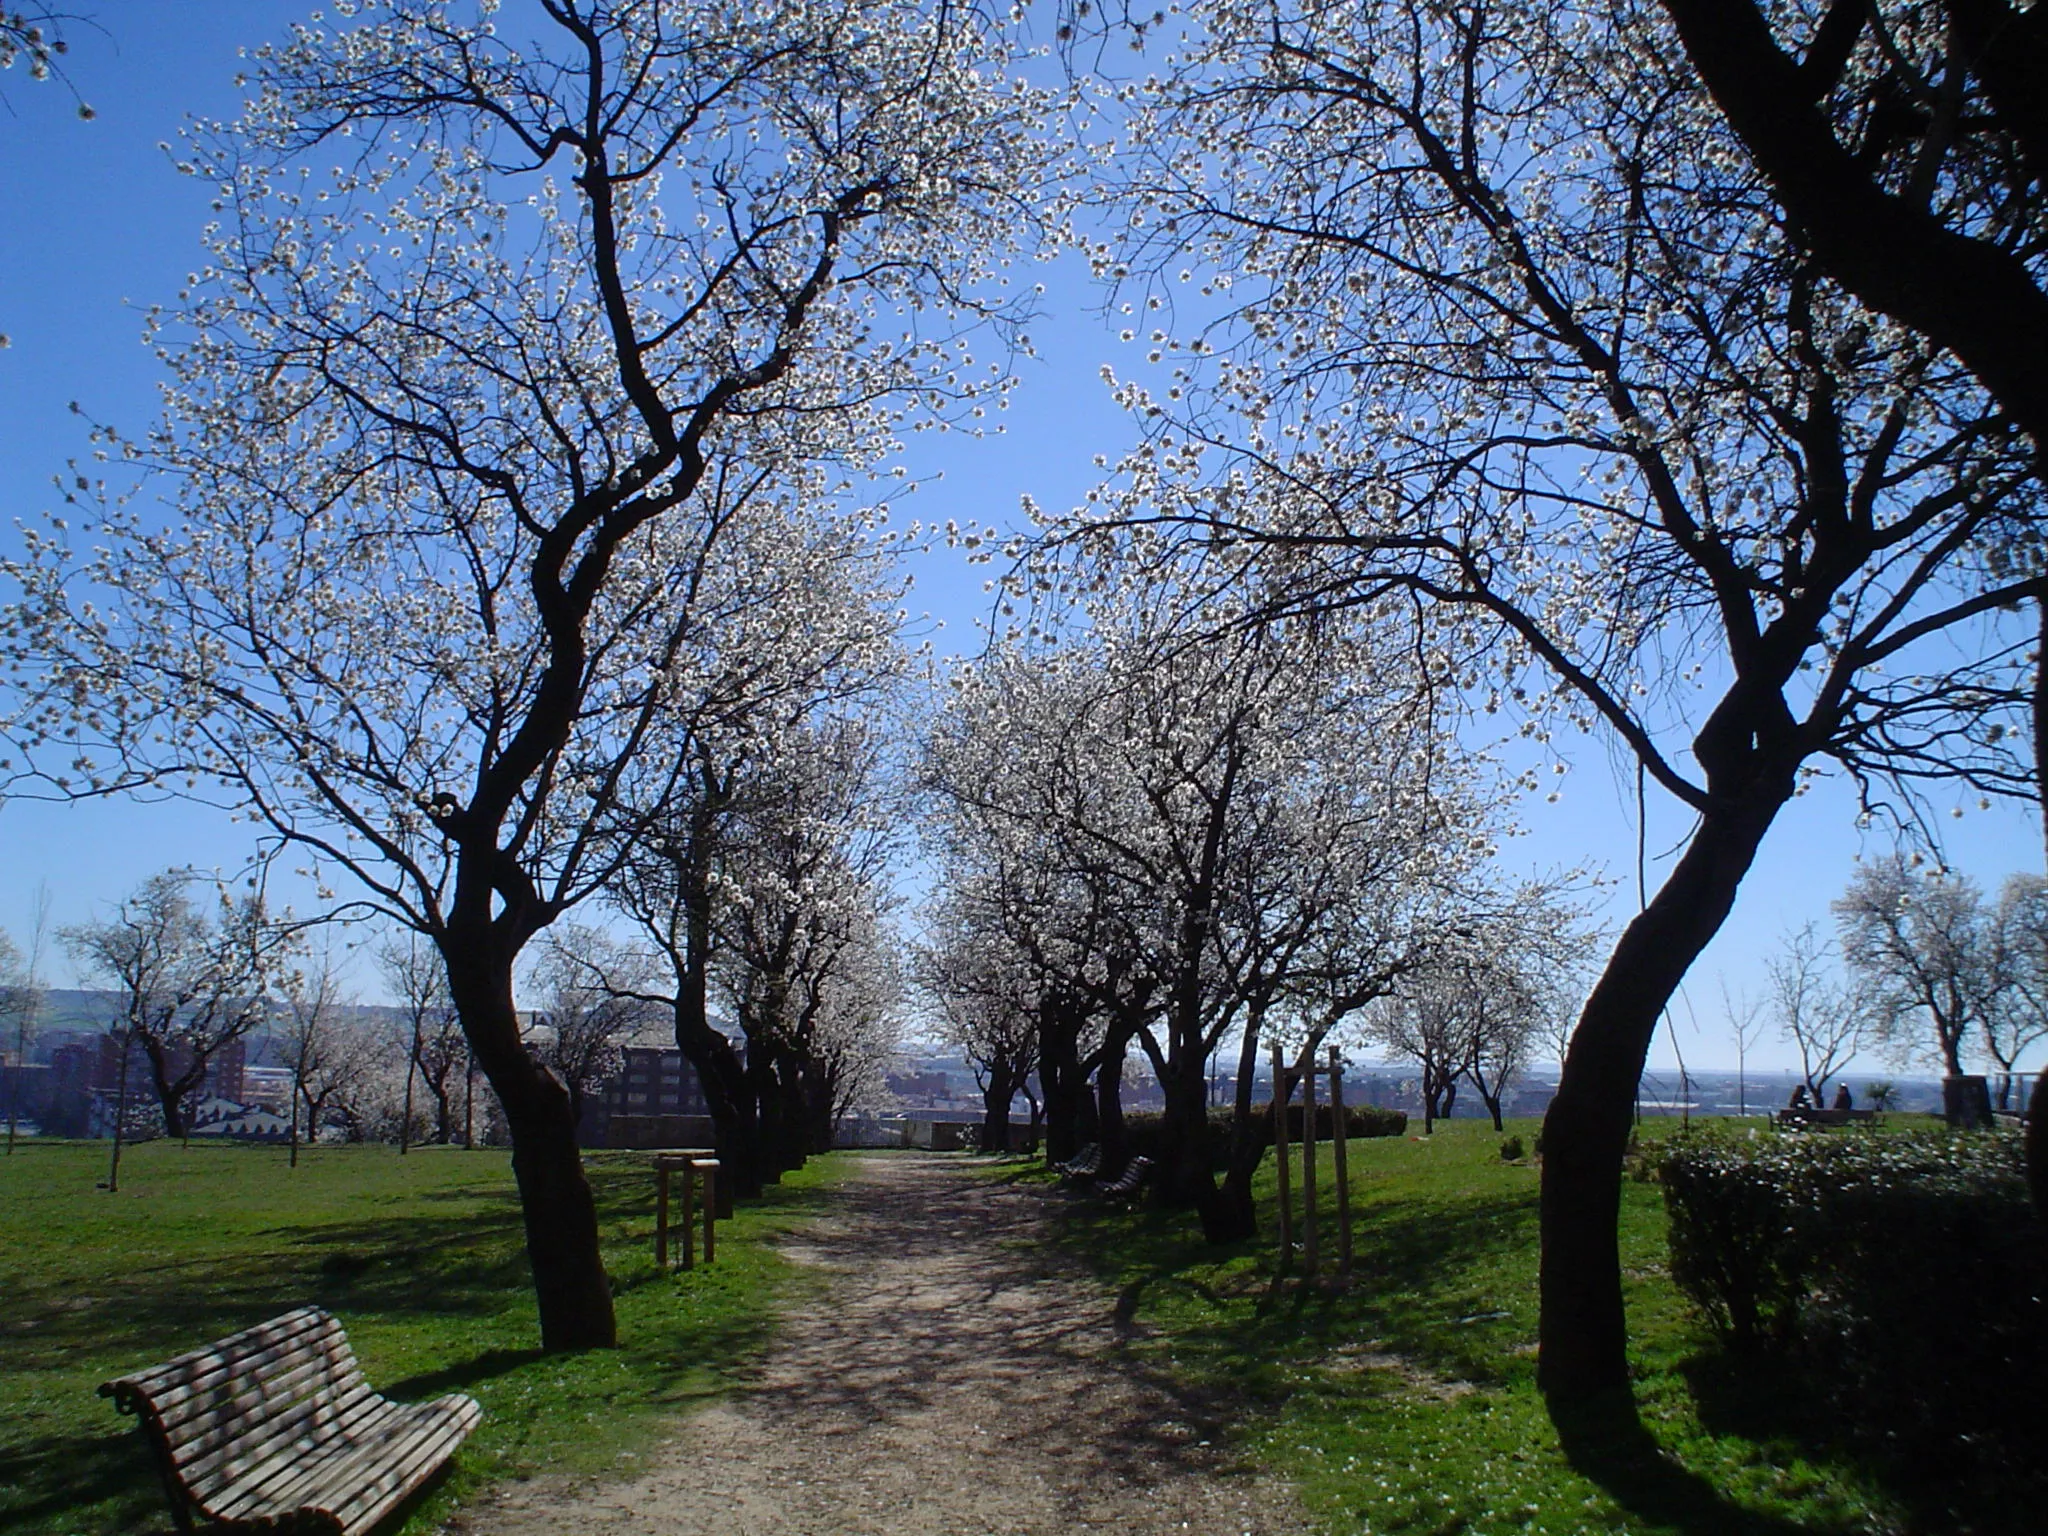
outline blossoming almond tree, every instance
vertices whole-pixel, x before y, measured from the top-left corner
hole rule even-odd
[[[1441,687],[1525,722],[1539,749],[1558,726],[1610,733],[1697,823],[1666,883],[1622,934],[1580,1017],[1545,1131],[1540,1380],[1562,1398],[1627,1387],[1617,1220],[1631,1097],[1663,1004],[1725,917],[1762,839],[1819,763],[1846,770],[1872,807],[1915,816],[1922,786],[1948,780],[1980,794],[2031,795],[2033,772],[2012,749],[2030,636],[2001,615],[2042,595],[2040,578],[1989,558],[2034,516],[2031,451],[2012,421],[1954,362],[1841,292],[1817,266],[1689,73],[1674,34],[1655,8],[1499,8],[1429,0],[1365,7],[1220,2],[1155,78],[1132,86],[1124,201],[1131,233],[1098,258],[1154,316],[1153,350],[1173,378],[1123,385],[1148,437],[1078,524],[1144,532],[1253,610],[1323,610],[1400,593],[1421,603],[1417,663]],[[1194,328],[1172,324],[1186,293]]]
[[[703,1084],[722,1164],[721,1194],[751,1195],[822,1146],[795,1106],[817,1096],[784,1092],[804,1078],[808,1039],[788,1029],[796,996],[847,1022],[826,979],[849,950],[868,951],[881,944],[881,888],[893,821],[876,733],[841,711],[866,702],[891,678],[890,653],[848,643],[861,629],[863,606],[854,601],[831,623],[827,604],[811,609],[818,649],[790,648],[816,666],[800,689],[765,688],[760,677],[738,690],[718,730],[700,729],[688,739],[682,776],[655,775],[657,799],[645,808],[648,832],[607,883],[606,900],[639,930],[633,963],[607,974],[606,986],[665,1010],[678,1044]],[[850,1041],[835,1037],[834,1057],[854,1068],[856,1055],[837,1050]],[[713,998],[725,1005],[726,1027],[714,1023]]]
[[[2048,135],[2048,9],[2001,0],[1840,0],[1767,8],[1748,0],[1663,0],[1693,66],[1744,149],[1778,195],[1820,268],[1864,302],[1959,358],[2033,441],[2037,473],[2048,462]],[[2042,655],[2032,704],[2036,773],[2048,758],[2048,603],[2039,603]],[[2048,1121],[2034,1117],[2027,1130],[2029,1177],[2036,1209],[2048,1220]],[[2041,568],[2039,540],[2023,539],[1996,553]],[[2048,837],[2048,783],[2043,783],[2043,833]],[[2048,1095],[2048,1068],[2043,1068],[2035,1092]]]
[[[797,526],[894,449],[902,426],[982,412],[1007,382],[968,354],[968,330],[1015,313],[1001,266],[1032,229],[1043,99],[1010,79],[1005,42],[963,11],[896,0],[541,0],[515,42],[486,0],[345,4],[253,56],[252,98],[238,122],[197,126],[181,164],[218,190],[206,262],[159,329],[170,380],[164,426],[139,446],[103,448],[160,472],[173,515],[115,505],[76,555],[60,520],[8,566],[16,789],[35,779],[61,793],[215,789],[273,836],[354,877],[367,902],[438,945],[465,1030],[509,1122],[545,1346],[609,1345],[615,1320],[563,1085],[520,1045],[513,975],[527,941],[602,884],[640,835],[619,790],[655,738],[687,717],[699,663],[747,608],[749,530]]]

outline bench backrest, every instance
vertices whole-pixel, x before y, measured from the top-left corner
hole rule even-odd
[[[295,1443],[345,1419],[372,1395],[338,1321],[320,1308],[306,1306],[154,1367],[104,1384],[99,1389],[124,1410],[138,1414],[151,1431],[171,1477],[191,1499],[204,1507],[231,1482],[292,1448]]]

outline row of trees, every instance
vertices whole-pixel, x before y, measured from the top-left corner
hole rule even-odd
[[[1467,700],[1612,737],[1695,821],[1669,876],[1622,933],[1582,1012],[1544,1132],[1541,1380],[1569,1398],[1627,1388],[1617,1217],[1631,1101],[1656,1026],[1686,970],[1722,924],[1761,842],[1813,772],[1832,766],[1859,785],[1869,810],[1915,822],[1930,784],[2033,799],[2034,612],[2048,594],[2037,561],[2044,347],[2042,144],[2029,81],[2040,79],[2041,18],[2004,4],[1839,2],[1774,10],[1707,0],[1564,9],[1418,0],[1360,9],[1216,0],[1196,10],[1160,70],[1128,91],[1134,116],[1105,175],[1122,232],[1095,247],[1099,268],[1159,322],[1152,345],[1170,375],[1124,382],[1147,441],[1085,509],[1052,529],[1061,545],[1116,544],[1216,594],[1228,613],[1318,614],[1400,598],[1420,606]]]
[[[762,1168],[747,1132],[768,1087],[752,1053],[741,1072],[705,1025],[707,889],[722,878],[700,837],[729,824],[739,782],[788,759],[784,737],[826,726],[894,650],[900,615],[880,555],[886,508],[851,504],[852,477],[877,469],[906,429],[976,416],[1008,387],[970,353],[973,331],[1003,343],[1020,305],[1002,270],[1039,227],[1046,98],[1011,79],[1009,42],[974,13],[912,4],[549,0],[515,42],[489,8],[401,3],[359,23],[347,9],[254,53],[246,112],[189,133],[181,164],[219,193],[205,272],[160,325],[172,380],[161,427],[133,440],[105,432],[73,498],[92,538],[78,555],[60,517],[6,564],[12,793],[84,794],[205,784],[385,920],[435,948],[466,1036],[509,1124],[545,1345],[609,1346],[616,1327],[567,1085],[523,1040],[514,982],[529,944],[579,904],[671,876],[677,899],[649,923],[679,1041],[712,1088],[736,1168]],[[763,1040],[874,1015],[852,978],[832,996],[795,978],[812,888],[797,876],[778,923],[772,894],[746,897],[770,962],[746,1007]],[[773,1092],[817,1103],[834,1089],[782,1065]],[[172,511],[123,498],[139,471]]]
[[[126,1105],[129,1054],[138,1057],[168,1135],[185,1136],[194,1102],[224,1051],[261,1035],[290,1075],[291,1146],[331,1125],[347,1139],[418,1139],[422,1122],[434,1142],[468,1136],[471,1056],[439,957],[413,937],[376,945],[375,962],[395,1007],[363,1008],[332,949],[311,949],[312,928],[270,915],[261,899],[173,869],[152,877],[102,919],[65,928],[58,933],[82,980],[114,996],[120,1013],[106,1033],[122,1053],[121,1104]],[[796,883],[830,884],[818,848],[806,846],[803,869],[782,860],[767,871],[772,889],[744,888],[714,904],[718,988],[714,995],[740,1023],[719,1045],[765,1083],[757,1102],[780,1110],[763,1143],[776,1172],[830,1146],[833,1126],[854,1098],[870,1092],[894,1042],[895,997],[872,891],[832,891],[852,916]],[[675,998],[653,995],[659,953],[598,929],[568,922],[546,935],[524,977],[526,1049],[563,1087],[579,1126],[590,1097],[618,1068],[622,1046],[658,1038],[672,1022]],[[11,942],[0,935],[0,1017],[26,1022],[34,1001]],[[785,840],[827,842],[841,834],[785,815],[768,821]],[[717,867],[732,877],[730,856]]]
[[[1834,906],[1844,970],[1838,975],[1828,962],[1827,947],[1811,924],[1790,938],[1769,967],[1769,1003],[1784,1033],[1800,1052],[1803,1080],[1817,1100],[1831,1078],[1864,1049],[1881,1048],[1899,1060],[1929,1059],[1952,1078],[1981,1063],[1997,1077],[1999,1108],[2010,1107],[2019,1060],[2048,1035],[2048,880],[2025,874],[2009,876],[1992,901],[1971,880],[1954,872],[1922,868],[1901,854],[1863,864]]]
[[[1335,939],[1293,913],[1352,901],[1362,865],[1333,860],[1328,902],[1235,864],[1265,834],[1237,787],[1285,777],[1274,818],[1415,816],[1417,777],[1466,793],[1442,725],[1461,707],[1608,734],[1695,826],[1586,1001],[1544,1135],[1542,1381],[1572,1397],[1627,1386],[1617,1215],[1631,1099],[1657,1022],[1783,810],[1824,766],[1851,777],[1871,809],[1914,821],[1929,783],[2037,795],[2038,526],[2048,395],[2041,13],[1997,0],[1840,0],[1763,12],[1747,0],[1646,0],[1593,10],[1411,0],[1361,8],[1218,0],[1176,14],[1170,56],[1117,97],[1118,119],[1067,208],[1047,211],[1055,101],[1017,78],[1012,42],[968,11],[747,0],[549,0],[516,50],[491,21],[400,1],[368,28],[307,27],[257,58],[251,108],[188,147],[222,207],[208,267],[164,332],[174,377],[164,429],[107,457],[157,470],[179,516],[168,524],[84,489],[93,553],[54,525],[7,565],[13,786],[83,794],[208,782],[439,950],[465,1030],[510,1119],[546,1343],[605,1344],[613,1325],[564,1087],[520,1042],[512,978],[529,941],[718,810],[730,751],[812,722],[864,645],[894,633],[861,566],[868,523],[823,512],[911,426],[974,418],[1007,384],[967,356],[966,329],[1017,319],[1004,263],[1094,204],[1112,235],[1077,234],[1150,329],[1157,370],[1122,383],[1143,443],[1019,581],[1028,593],[1101,574],[1157,611],[1092,613],[1104,678],[1034,720],[1026,700],[1073,668],[1000,648],[959,719],[1015,715],[1020,757],[976,749],[972,725],[938,734],[933,775],[996,846],[1032,794],[1059,840],[1020,859],[946,845],[957,927],[1031,977],[1049,1117],[1103,1035],[1153,1062],[1176,1130],[1167,1188],[1229,1220],[1194,1158],[1192,1089],[1223,1029],[1265,1010],[1307,1037],[1330,1010],[1383,986],[1409,915]],[[1295,691],[1393,717],[1327,754],[1284,707]],[[1459,926],[1459,812],[1421,881]],[[687,942],[672,967],[679,1041],[690,1035],[708,951]],[[1201,676],[1163,709],[1145,674]]]
[[[1495,1097],[1524,1054],[1536,990],[1518,979],[1533,932],[1563,930],[1554,889],[1496,890],[1489,869],[1502,828],[1500,791],[1446,731],[1430,689],[1402,680],[1410,665],[1391,629],[1362,617],[1249,625],[1194,642],[1172,622],[1178,594],[1166,584],[1119,584],[1113,568],[1079,573],[1072,611],[1000,640],[956,673],[947,706],[929,731],[925,768],[938,887],[919,970],[937,1013],[985,1074],[991,1135],[1002,1144],[1011,1096],[1035,1072],[1043,1088],[1048,1155],[1064,1159],[1083,1141],[1099,1141],[1110,1160],[1125,1155],[1121,1090],[1128,1053],[1139,1050],[1164,1094],[1160,1187],[1169,1202],[1200,1210],[1209,1233],[1223,1240],[1250,1232],[1252,1176],[1264,1151],[1252,1119],[1254,1074],[1268,1039],[1309,1050],[1384,1000],[1385,1033],[1425,1020],[1431,1066],[1460,1030],[1451,1075],[1472,1071]],[[1217,1052],[1235,1048],[1231,1159],[1219,1190],[1211,1167],[1206,1112]]]

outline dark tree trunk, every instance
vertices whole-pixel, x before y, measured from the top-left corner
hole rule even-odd
[[[1111,1170],[1120,1168],[1128,1156],[1128,1142],[1121,1097],[1122,1078],[1132,1032],[1112,1023],[1106,1036],[1096,1074],[1097,1139],[1102,1149],[1102,1167]]]
[[[448,1145],[453,1138],[452,1096],[445,1083],[423,1075],[423,1079],[434,1099],[435,1107],[435,1139],[437,1145]]]
[[[477,1062],[499,1098],[513,1142],[512,1166],[521,1198],[528,1256],[537,1297],[542,1346],[549,1351],[615,1347],[617,1338],[610,1283],[603,1267],[594,1199],[579,1157],[569,1090],[534,1060],[520,1041],[511,977],[517,949],[496,945],[486,924],[484,933],[451,934],[442,947],[454,1002]]]
[[[144,1033],[141,1037],[154,1092],[159,1102],[167,1137],[182,1138],[187,1134],[184,1101],[203,1067],[205,1058],[195,1055],[195,1065],[177,1080],[170,1077],[168,1052],[161,1042]]]
[[[2048,453],[2048,299],[2021,253],[1992,238],[1975,238],[1947,226],[1934,212],[1890,191],[1880,180],[1882,164],[1864,161],[1838,141],[1825,95],[1809,72],[1777,46],[1764,10],[1753,0],[1663,0],[1692,62],[1723,114],[1775,191],[1800,239],[1832,277],[1856,297],[1956,354],[2032,438],[2038,450]],[[2038,80],[2048,50],[2018,27],[2008,27],[1990,56],[1972,61],[1978,72],[2002,62]],[[2006,102],[2000,106],[2000,126],[2016,134],[2034,156],[2048,154],[2047,131]]]
[[[808,1155],[822,1155],[832,1150],[835,1122],[836,1078],[813,1061],[806,1064],[801,1073],[802,1096],[803,1148]]]
[[[1046,1157],[1053,1164],[1070,1160],[1087,1141],[1096,1140],[1094,1102],[1088,1086],[1088,1068],[1081,1058],[1079,1042],[1087,1021],[1086,1011],[1069,999],[1057,995],[1042,1005],[1038,1017],[1039,1072],[1044,1100]]]
[[[777,1181],[783,1173],[799,1170],[807,1159],[800,1063],[786,1057],[776,1062],[772,1074],[775,1085],[772,1101],[774,1112],[774,1134],[769,1146]]]
[[[1580,1017],[1543,1127],[1539,1386],[1556,1399],[1581,1399],[1628,1388],[1628,1371],[1618,1232],[1623,1160],[1631,1126],[1633,1100],[1658,1019],[1686,970],[1724,922],[1757,848],[1792,787],[1789,773],[1740,805],[1718,808],[1705,818],[1676,867],[1644,911],[1625,929]]]
[[[732,1199],[757,1197],[761,1190],[760,1141],[756,1107],[744,1061],[725,1035],[711,1028],[701,1013],[678,1006],[675,1012],[676,1037],[679,1049],[697,1074],[713,1124],[713,1140],[721,1167],[717,1187],[720,1217],[730,1217]]]
[[[1017,1091],[1017,1076],[1006,1070],[991,1068],[983,1091],[984,1103],[984,1118],[980,1141],[982,1152],[1006,1153],[1011,1150],[1010,1123],[1010,1106]]]
[[[1272,1137],[1270,1117],[1262,1122],[1255,1109],[1256,1073],[1262,1029],[1262,1013],[1250,1014],[1241,1041],[1235,1081],[1227,1167],[1220,1188],[1202,1213],[1205,1238],[1214,1243],[1233,1243],[1251,1238],[1257,1232],[1252,1182]]]
[[[1160,1167],[1153,1172],[1158,1202],[1172,1208],[1208,1211],[1215,1205],[1217,1193],[1207,1134],[1207,1083],[1202,1056],[1192,1054],[1169,1060],[1161,1085],[1165,1101],[1160,1127],[1161,1141]]]

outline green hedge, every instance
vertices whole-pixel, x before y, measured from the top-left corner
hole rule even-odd
[[[2044,1309],[2042,1233],[2025,1182],[2021,1140],[2017,1132],[1894,1134],[1845,1131],[1733,1139],[1699,1134],[1676,1139],[1659,1157],[1658,1172],[1668,1204],[1672,1274],[1735,1353],[1770,1347],[1798,1356],[1838,1394],[1844,1416],[1892,1446],[2038,1446],[2048,1425],[2048,1409],[2016,1384],[2048,1380],[2048,1309]]]
[[[1407,1119],[1405,1112],[1365,1105],[1346,1105],[1344,1114],[1349,1139],[1398,1136],[1406,1133]],[[1162,1151],[1161,1114],[1149,1111],[1128,1114],[1125,1121],[1130,1153],[1158,1159]],[[1206,1129],[1211,1165],[1219,1171],[1227,1166],[1232,1115],[1228,1109],[1211,1108]],[[1269,1104],[1254,1112],[1254,1126],[1265,1147],[1273,1146],[1273,1119]],[[1298,1103],[1287,1106],[1290,1144],[1301,1141],[1306,1107]],[[1332,1139],[1332,1115],[1330,1105],[1318,1104],[1316,1122],[1319,1140]]]

